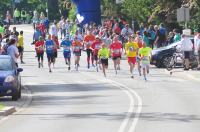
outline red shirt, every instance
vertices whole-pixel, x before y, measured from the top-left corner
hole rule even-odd
[[[44,41],[37,41],[35,44],[35,48],[37,53],[41,53],[44,52]]]
[[[54,49],[55,52],[57,52],[57,49],[60,49],[60,47],[58,39],[53,39],[53,40],[56,45]]]
[[[72,44],[73,51],[76,52],[80,52],[82,47],[82,46],[81,42],[75,40]]]
[[[98,40],[96,40],[96,41],[92,43],[91,48],[93,49],[93,53],[94,55],[98,55],[98,52],[101,47],[101,42]]]
[[[110,49],[112,54],[111,53],[112,57],[116,57],[121,56],[122,45],[121,42],[117,41],[119,42],[115,42],[110,45]]]
[[[45,25],[43,24],[39,24],[41,25],[38,25],[39,30],[43,33],[45,32]]]
[[[91,45],[95,40],[95,36],[93,35],[86,35],[84,39],[84,41],[86,45],[86,49],[90,49]]]
[[[139,48],[142,48],[143,47],[143,43],[141,39],[139,38],[141,37],[136,37],[134,41],[137,43]]]

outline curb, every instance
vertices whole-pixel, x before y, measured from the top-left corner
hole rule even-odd
[[[7,119],[8,116],[14,114],[12,113],[17,113],[23,110],[23,109],[28,107],[32,100],[32,95],[30,90],[24,85],[23,88],[25,89],[27,97],[26,95],[25,100],[22,106],[18,109],[17,109],[13,106],[3,108],[3,110],[0,110],[0,116],[4,117],[2,118],[0,118],[0,122],[3,120]]]
[[[15,111],[16,113],[16,111],[15,107],[7,107],[3,108],[0,112],[0,116],[7,116],[13,114]]]

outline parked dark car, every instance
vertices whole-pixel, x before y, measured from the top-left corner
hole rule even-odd
[[[21,98],[21,81],[20,72],[24,71],[23,70],[22,68],[17,68],[17,67],[14,61],[10,56],[6,55],[0,55],[0,96],[11,96],[13,101],[19,100],[17,99]]]
[[[181,42],[176,42],[171,44],[170,44],[167,46],[159,48],[152,50],[151,64],[154,65],[159,68],[163,68],[164,66],[163,62],[166,57],[168,57],[173,56],[174,50],[174,48]],[[193,43],[194,41],[194,40],[192,36],[188,37],[190,38]]]

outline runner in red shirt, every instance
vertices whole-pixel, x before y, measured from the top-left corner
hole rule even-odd
[[[42,36],[44,39],[46,35],[45,32],[45,25],[41,22],[38,26],[38,27],[42,34]]]
[[[92,43],[91,48],[93,53],[93,57],[95,61],[96,69],[98,73],[98,59],[99,61],[98,56],[98,52],[101,47],[101,42],[102,44],[100,37],[98,36],[96,36],[96,40]]]
[[[44,49],[44,41],[42,37],[40,36],[39,40],[37,41],[36,41],[35,45],[35,49],[37,54],[38,62],[38,67],[39,69],[42,65],[43,68],[43,63]]]
[[[58,49],[60,49],[60,45],[58,39],[58,37],[53,35],[52,34],[52,39],[55,44],[54,51],[54,58],[53,67],[55,65],[56,59],[58,55]]]
[[[113,40],[113,42],[110,46],[111,56],[113,60],[114,64],[114,68],[117,75],[117,70],[120,70],[120,63],[122,51],[122,44],[119,40],[119,36],[117,35],[116,35]]]
[[[90,59],[92,61],[92,65],[94,66],[94,62],[91,46],[92,44],[95,40],[95,36],[91,33],[93,32],[89,31],[88,32],[84,39],[84,45],[86,48],[87,56],[88,70],[90,67]]]

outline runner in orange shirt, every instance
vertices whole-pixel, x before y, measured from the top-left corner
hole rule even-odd
[[[76,35],[74,38],[74,40],[72,44],[72,48],[75,59],[75,67],[76,71],[78,71],[79,63],[81,54],[82,44],[78,39]]]
[[[86,48],[87,57],[88,69],[90,68],[90,59],[92,63],[92,66],[96,66],[94,64],[94,60],[92,51],[91,46],[94,41],[95,41],[95,37],[90,30],[89,32],[88,30],[87,34],[84,39],[84,45]]]

